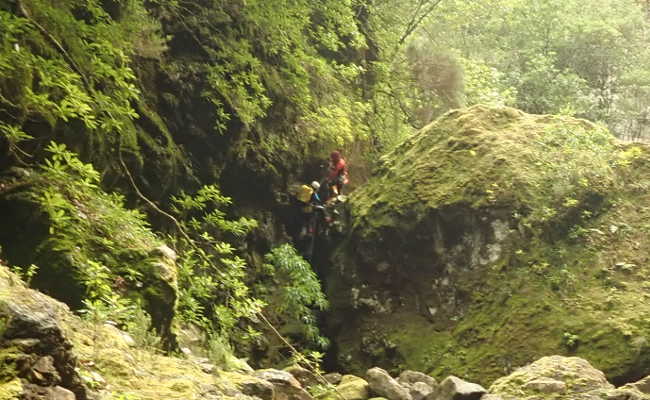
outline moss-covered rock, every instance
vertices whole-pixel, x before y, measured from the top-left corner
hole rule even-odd
[[[344,375],[334,391],[330,391],[318,397],[319,400],[334,400],[339,399],[342,397],[348,400],[365,400],[369,398],[369,386],[367,381],[362,378],[352,375]]]
[[[531,115],[512,109],[479,106],[451,112],[410,138],[385,157],[372,179],[349,197],[352,232],[334,255],[327,285],[332,305],[329,328],[337,349],[337,362],[342,368],[358,372],[376,364],[393,372],[409,367],[442,378],[452,373],[483,384],[547,354],[575,354],[588,360],[616,383],[637,379],[650,372],[650,324],[642,317],[648,310],[648,286],[642,283],[650,271],[648,245],[649,210],[640,205],[649,197],[650,152],[646,146],[619,145],[607,131],[588,122],[567,117]]]
[[[649,399],[647,392],[643,390],[645,380],[616,389],[606,379],[602,372],[594,368],[586,360],[576,357],[548,356],[540,359],[531,364],[519,369],[508,376],[500,378],[490,387],[490,393],[501,396],[505,399],[515,398],[524,400],[551,399],[559,400],[563,399],[580,400],[603,399]]]
[[[13,380],[6,382],[0,383],[0,400],[13,400],[19,397],[23,392],[22,385],[20,379],[14,378]]]
[[[25,286],[23,282],[0,263],[0,399],[35,398],[67,398],[63,397],[48,397],[57,393],[61,396],[72,391],[78,400],[93,398],[101,399],[132,398],[143,400],[169,399],[208,400],[223,399],[254,400],[262,393],[258,391],[249,396],[243,393],[245,383],[258,383],[258,388],[269,387],[266,398],[270,399],[273,394],[273,386],[271,382],[240,373],[223,371],[217,367],[213,374],[206,373],[199,360],[161,356],[159,352],[130,346],[116,332],[114,327],[82,320],[71,313],[66,305]],[[54,376],[54,371],[59,378],[53,380],[42,379]]]

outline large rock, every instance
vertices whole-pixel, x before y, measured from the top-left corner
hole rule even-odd
[[[397,380],[399,384],[409,390],[409,393],[413,400],[420,400],[438,390],[438,385],[436,379],[421,372],[409,370],[404,370],[399,376]]]
[[[312,396],[307,391],[303,389],[299,381],[290,373],[286,371],[272,369],[256,370],[254,376],[272,383],[274,387],[274,400],[312,400]]]
[[[438,384],[435,378],[418,371],[406,370],[401,372],[397,380],[401,385],[411,385],[420,382],[424,383],[433,388],[437,387]]]
[[[329,383],[334,385],[338,385],[341,382],[342,378],[342,374],[335,372],[331,372],[333,373],[328,373],[324,375],[325,380]]]
[[[263,369],[261,370],[257,370],[252,374],[256,377],[270,382],[274,384],[289,386],[292,386],[298,388],[302,387],[299,381],[289,372],[275,369]]]
[[[241,380],[238,383],[239,388],[243,394],[257,397],[263,400],[274,400],[275,396],[275,385],[272,383],[266,380],[253,377],[250,377],[250,379]]]
[[[57,395],[56,399],[75,398],[81,400],[87,399],[87,392],[75,370],[77,366],[76,358],[72,351],[72,345],[65,336],[61,321],[69,311],[65,305],[35,291],[27,289],[17,277],[6,270],[4,266],[0,265],[0,362],[3,380],[11,380],[17,378],[23,381],[21,388],[24,398],[39,397],[41,392],[51,397]]]
[[[443,380],[440,385],[439,390],[428,397],[426,399],[445,400],[478,400],[487,392],[485,388],[477,384],[466,381],[454,376],[450,376]]]
[[[542,358],[527,366],[520,368],[508,376],[496,380],[489,389],[490,393],[505,396],[514,396],[524,399],[535,399],[541,396],[552,396],[558,399],[588,400],[598,396],[605,398],[615,397],[623,392],[614,392],[614,386],[609,383],[602,372],[594,368],[590,363],[583,359],[575,357],[550,356]]]
[[[176,350],[178,346],[176,334],[173,328],[173,322],[176,315],[176,309],[178,292],[176,259],[177,255],[172,249],[162,243],[151,249],[146,262],[140,263],[147,285],[145,289],[140,291],[145,301],[145,306],[152,319],[152,324],[163,340],[163,346],[170,350]]]
[[[77,398],[74,393],[66,389],[59,386],[49,387],[45,387],[37,385],[31,384],[25,384],[24,387],[24,391],[23,396],[24,400],[76,400]]]
[[[645,260],[650,257],[650,238],[638,224],[648,213],[635,205],[638,199],[650,199],[650,185],[637,185],[650,174],[650,151],[646,145],[619,145],[609,133],[586,121],[567,117],[531,115],[513,109],[478,106],[452,111],[403,142],[382,158],[372,177],[348,197],[351,232],[334,253],[327,279],[331,302],[329,322],[340,367],[357,374],[373,366],[426,371],[441,378],[452,373],[485,385],[516,367],[530,363],[543,354],[565,354],[572,351],[592,361],[617,385],[650,375],[650,326],[637,316],[650,313],[643,282],[650,277]]]
[[[379,396],[387,398],[389,400],[413,400],[408,390],[403,387],[384,370],[376,367],[368,370],[366,374],[371,392]]]
[[[299,381],[302,386],[306,388],[318,384],[322,384],[325,382],[321,382],[321,378],[311,371],[298,365],[292,365],[284,369],[285,371],[290,373]]]
[[[334,391],[329,392],[318,398],[320,400],[340,400],[342,396],[345,400],[365,400],[369,399],[369,385],[367,381],[359,377],[352,375],[344,375]]]
[[[433,393],[437,392],[438,388],[437,387],[433,387],[423,382],[414,382],[416,383],[403,385],[406,389],[407,388],[412,399],[413,400],[421,400],[426,397]]]

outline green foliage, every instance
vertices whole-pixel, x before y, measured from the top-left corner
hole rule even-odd
[[[38,265],[32,264],[24,268],[17,266],[11,268],[12,272],[13,272],[20,276],[23,281],[28,285],[30,284],[33,278],[38,272]],[[0,332],[2,331],[0,328]]]
[[[328,306],[317,278],[310,265],[289,245],[277,247],[264,257],[266,262],[259,271],[251,270],[237,254],[235,246],[258,224],[253,220],[244,217],[234,220],[228,218],[225,208],[231,204],[231,199],[223,195],[214,184],[202,188],[194,195],[184,194],[175,197],[173,210],[179,221],[181,229],[174,238],[179,255],[179,300],[178,311],[183,320],[203,327],[207,331],[210,357],[221,364],[231,364],[231,352],[229,344],[258,343],[261,339],[261,333],[252,324],[258,320],[257,314],[262,311],[282,333],[297,337],[307,345],[325,348],[328,341],[319,334],[313,308],[321,310]]]
[[[231,199],[222,195],[218,187],[214,185],[202,187],[195,195],[183,194],[173,198],[173,211],[179,219],[179,231],[173,239],[180,254],[178,261],[179,271],[179,299],[178,310],[181,318],[188,322],[195,323],[206,329],[208,333],[225,338],[236,336],[240,320],[252,318],[261,308],[263,304],[260,300],[251,297],[249,289],[245,282],[247,274],[245,261],[237,255],[233,244],[239,241],[257,225],[256,221],[242,217],[237,220],[228,219],[223,209],[231,203]]]
[[[186,32],[195,51],[192,56],[170,61],[165,67],[167,72],[182,82],[179,89],[193,95],[198,89],[202,98],[212,105],[211,121],[217,134],[237,141],[230,151],[256,171],[267,174],[283,167],[296,166],[315,151],[321,153],[323,148],[339,147],[368,134],[364,124],[367,107],[352,89],[363,68],[347,55],[363,49],[364,41],[355,24],[354,5],[352,1],[329,0],[316,3],[303,0],[271,2],[260,0],[227,2],[219,0],[204,2],[158,2],[157,12],[169,21],[170,30]],[[187,50],[172,47],[172,51],[184,55]],[[196,76],[206,77],[204,82],[197,82]]]
[[[63,145],[51,143],[47,149],[52,156],[41,166],[41,170],[29,179],[32,186],[28,196],[49,219],[49,235],[39,250],[44,254],[49,252],[65,254],[80,282],[84,284],[87,297],[91,300],[110,297],[114,291],[114,278],[120,274],[131,285],[138,285],[142,276],[138,263],[146,263],[149,253],[156,245],[161,243],[151,231],[141,212],[125,209],[123,196],[105,193],[99,186],[99,173],[90,165],[82,162]]]
[[[614,185],[612,162],[615,157],[616,149],[610,133],[602,127],[556,126],[548,128],[546,132],[539,136],[536,143],[541,147],[542,151],[523,155],[524,160],[529,159],[524,165],[523,177],[531,187],[531,191],[537,191],[544,196],[552,194],[554,201],[548,201],[528,215],[530,220],[545,221],[583,207],[589,196],[606,193]],[[531,198],[536,195],[530,192]],[[600,154],[595,158],[593,154]]]
[[[645,45],[645,36],[650,22],[639,3],[625,0],[597,1],[587,9],[581,1],[551,1],[493,0],[470,3],[454,0],[443,2],[433,15],[420,39],[428,41],[432,47],[456,50],[462,59],[497,70],[498,81],[494,82],[497,92],[510,90],[514,97],[506,97],[506,104],[532,113],[577,115],[604,122],[618,135],[639,135],[648,125],[635,119],[646,105],[641,94],[647,92],[647,80],[644,75],[650,54]],[[469,106],[483,99],[467,96]],[[465,77],[474,72],[466,67]]]
[[[95,299],[87,299],[83,301],[84,308],[80,311],[84,318],[95,325],[100,325],[108,321],[122,325],[124,325],[132,321],[134,317],[135,306],[128,300],[114,294],[113,295]]]
[[[4,137],[9,144],[11,153],[18,158],[25,155],[17,147],[33,137],[41,140],[28,143],[30,150],[40,150],[39,142],[47,143],[55,135],[59,141],[75,142],[75,146],[86,150],[85,156],[104,169],[114,168],[112,161],[116,148],[132,153],[141,161],[139,136],[146,146],[154,145],[154,150],[168,153],[174,163],[179,155],[168,141],[166,149],[137,128],[134,121],[139,117],[133,106],[141,98],[131,60],[133,56],[158,58],[166,46],[159,33],[161,25],[150,17],[141,1],[119,2],[120,18],[113,18],[102,6],[102,2],[94,0],[86,2],[75,1],[23,0],[20,4],[20,17],[0,7],[0,23],[4,32],[0,50],[0,109],[4,113],[0,125],[0,138]]]
[[[24,268],[22,274],[27,282],[33,278],[38,280],[38,285],[49,285],[54,280],[71,292],[80,286],[84,293],[72,294],[66,298],[83,304],[82,314],[97,326],[109,319],[123,327],[133,326],[138,310],[140,288],[145,284],[152,286],[160,283],[164,278],[153,273],[152,268],[154,249],[163,244],[150,229],[142,212],[126,209],[122,195],[105,193],[99,186],[100,175],[91,164],[84,163],[64,145],[52,142],[46,149],[51,155],[35,170],[11,183],[27,188],[10,195],[28,201],[34,205],[48,231],[34,250],[33,258],[35,265]],[[141,331],[151,327],[147,326],[138,327]],[[140,323],[149,323],[140,317]]]
[[[128,318],[123,318],[123,329],[127,331],[132,337],[138,346],[143,349],[154,350],[159,349],[161,346],[162,339],[152,328],[152,321],[150,316],[144,310],[142,305],[136,303],[127,314]]]
[[[564,332],[563,336],[562,337],[562,343],[568,350],[572,350],[576,349],[578,345],[580,340],[579,336],[570,332]]]
[[[267,304],[264,310],[272,320],[277,321],[283,329],[302,340],[309,346],[314,346],[318,349],[325,349],[328,344],[327,338],[320,336],[317,321],[313,310],[324,310],[328,307],[328,303],[322,291],[318,278],[308,262],[302,258],[290,244],[285,244],[271,250],[265,257],[262,274],[258,277],[261,283],[257,284],[254,290]]]
[[[503,106],[509,104],[514,104],[516,97],[516,89],[512,87],[505,87],[502,83],[504,79],[504,74],[497,69],[480,60],[458,57],[463,69],[463,85],[464,105],[484,104],[494,106]]]
[[[20,149],[19,145],[20,143],[34,138],[23,131],[18,126],[12,125],[8,125],[0,122],[0,133],[8,143],[9,151],[17,157],[21,157],[19,153],[26,154]]]

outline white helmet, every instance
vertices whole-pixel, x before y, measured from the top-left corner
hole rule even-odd
[[[320,186],[319,182],[315,181],[314,180],[311,184],[311,186],[314,190],[318,190],[320,187]]]

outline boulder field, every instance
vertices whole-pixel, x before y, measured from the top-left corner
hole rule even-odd
[[[431,376],[418,371],[404,370],[394,377],[383,369],[374,367],[359,376],[334,373],[324,374],[295,365],[282,369],[254,370],[242,367],[230,372],[190,354],[181,357],[166,357],[136,346],[127,334],[113,326],[102,323],[91,325],[72,314],[64,304],[26,287],[19,278],[0,264],[0,400],[27,399],[56,400],[113,399],[280,400],[503,400],[526,399],[589,400],[650,399],[650,377],[618,388],[609,383],[602,372],[594,368],[585,360],[575,357],[548,356],[497,380],[487,388],[452,375],[439,382]]]

